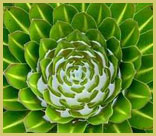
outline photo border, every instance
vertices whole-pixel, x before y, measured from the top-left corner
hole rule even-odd
[[[153,45],[153,75],[155,75],[156,75],[156,4],[156,0],[0,0],[0,42],[0,84],[0,136],[156,136],[156,97],[154,92],[153,95],[153,133],[3,133],[3,3],[153,3]],[[156,76],[155,77],[153,76],[153,90],[156,90]]]

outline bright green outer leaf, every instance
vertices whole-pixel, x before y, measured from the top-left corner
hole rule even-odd
[[[123,47],[127,46],[131,46],[136,44],[138,42],[139,38],[139,30],[137,22],[132,19],[128,19],[126,20],[120,25],[121,33],[121,44]]]
[[[3,76],[3,87],[7,87],[9,85],[4,75]]]
[[[112,37],[108,40],[107,40],[106,44],[107,42],[107,48],[112,51],[114,55],[119,59],[117,60],[121,60],[122,58],[122,52],[120,44],[120,41],[114,37]]]
[[[117,99],[114,100],[113,110],[113,114],[110,119],[110,122],[116,123],[120,123],[130,118],[131,116],[131,104],[128,99],[124,96],[122,95],[124,94],[120,94],[117,98]]]
[[[108,17],[106,18],[105,18],[99,26],[99,29],[102,34],[103,34],[104,38],[108,40],[110,38],[113,36],[117,38],[119,41],[121,37],[121,34],[120,29],[116,23],[115,19]]]
[[[3,133],[23,133],[25,132],[25,128],[23,122],[23,120],[27,113],[26,111],[17,111],[19,112],[15,111],[7,111],[3,113]]]
[[[54,19],[54,23],[56,23],[59,19],[59,21],[63,21],[66,22],[71,23],[73,16],[77,13],[77,9],[74,7],[70,5],[64,4],[60,5],[60,6],[55,8],[53,13]]]
[[[48,51],[53,49],[56,48],[57,44],[55,40],[49,38],[45,38],[40,40],[39,53],[39,58],[41,59],[45,56]]]
[[[70,5],[73,5],[79,12],[83,11],[81,12],[85,12],[87,9],[89,5],[89,3],[70,3]]]
[[[31,20],[34,19],[42,19],[50,23],[51,25],[53,22],[53,10],[51,6],[45,3],[36,3],[38,4],[33,4],[30,10],[29,15]]]
[[[151,130],[145,130],[146,133],[153,133],[153,129]]]
[[[97,125],[89,125],[91,124],[87,125],[85,132],[86,133],[103,133],[103,124]]]
[[[56,124],[52,124],[44,119],[44,115],[46,114],[42,111],[31,111],[25,118],[24,120],[24,124],[26,128],[27,133],[28,132],[32,132],[45,133],[52,129],[55,125]]]
[[[124,62],[126,63],[121,63],[120,66],[121,71],[122,83],[122,88],[123,90],[127,88],[131,85],[132,82],[136,72],[133,64],[129,62]]]
[[[137,80],[133,80],[132,84],[131,85],[127,90],[127,92],[126,96],[130,101],[132,105],[132,109],[139,109],[145,106],[145,104],[147,104],[151,97],[150,88],[145,84]]]
[[[112,4],[113,3],[106,3],[106,4],[109,8]]]
[[[29,16],[28,13],[26,13],[23,9],[16,7],[8,7],[4,9],[4,23],[7,28],[10,32],[13,32],[17,30],[21,30],[27,33],[29,33],[28,28],[30,24]]]
[[[98,26],[103,20],[104,19],[107,17],[110,17],[111,15],[111,14],[110,10],[106,4],[102,3],[90,3],[90,4],[87,9],[87,13],[92,16],[95,20]]]
[[[137,44],[137,46],[140,50],[143,55],[149,54],[153,54],[153,30],[150,30],[140,35],[140,38]]]
[[[38,72],[31,74],[29,78],[28,76],[28,86],[30,87],[34,94],[40,97],[42,97],[42,95],[40,91],[38,90],[37,85],[38,81],[41,76],[41,73],[36,73]]]
[[[24,51],[25,59],[27,63],[30,67],[32,69],[35,71],[36,71],[38,58],[39,56],[39,46],[36,42],[32,41],[29,42],[24,45],[24,49],[26,49]]]
[[[148,83],[152,81],[153,81],[153,55],[144,55],[146,56],[142,56],[142,63],[141,67],[137,73],[136,74],[135,78],[137,78],[137,79],[146,83]]]
[[[3,70],[5,70],[8,66],[10,64],[14,63],[18,63],[18,62],[15,58],[10,52],[8,46],[4,45],[3,46]]]
[[[30,8],[31,8],[31,4],[29,3],[15,3],[13,4],[17,7],[19,7],[23,9],[28,12],[29,12]]]
[[[5,7],[9,6],[13,6],[13,3],[3,3],[4,8]]]
[[[132,62],[133,63],[136,70],[140,70],[139,69],[141,65],[141,54],[139,50],[136,46],[129,46],[131,47],[126,47],[122,48],[123,56],[122,58],[124,62]]]
[[[130,120],[129,118],[129,121],[132,127],[139,129],[152,129],[153,125],[153,105],[152,103],[148,103],[146,106],[139,110],[132,110],[132,116]]]
[[[10,85],[17,89],[21,89],[27,87],[26,78],[27,80],[27,75],[30,70],[27,64],[23,63],[16,63],[18,64],[13,64],[9,65],[5,72],[5,76],[7,80]]]
[[[3,45],[8,45],[8,39],[9,31],[5,28],[3,28]]]
[[[134,21],[135,19],[138,23],[139,27],[139,31],[142,33],[147,31],[148,30],[153,29],[153,12],[152,7],[148,6],[149,7],[144,8],[138,12],[137,13],[134,17]]]
[[[53,122],[54,122],[66,125],[66,123],[68,123],[74,119],[71,117],[65,117],[61,116],[61,113],[56,111],[56,109],[55,109],[50,106],[47,107],[45,112],[47,117]]]
[[[15,111],[19,111],[27,109],[19,102],[18,97],[18,90],[10,86],[5,86],[7,87],[3,87],[3,105],[5,109],[12,111],[12,110]]]
[[[58,129],[58,133],[83,133],[85,130],[87,126],[87,122],[83,121],[75,121],[77,120],[70,122],[71,123],[63,124],[58,124],[57,129]]]
[[[41,102],[40,101],[36,96],[31,90],[31,89],[28,88],[24,88],[20,90],[19,93],[19,99],[22,104],[28,109],[32,111],[33,110],[40,110],[44,108],[41,106]]]
[[[9,43],[9,48],[10,52],[14,55],[15,58],[21,62],[25,62],[24,55],[24,44],[28,42],[29,40],[30,42],[29,34],[28,36],[25,32],[19,31],[15,31],[17,32],[14,32],[10,34],[9,35],[9,40],[8,45]]]
[[[133,18],[135,10],[134,4],[132,3],[113,3],[110,8],[111,9],[112,17],[116,19],[117,23],[118,24],[119,24],[125,20],[129,18]]]
[[[128,121],[127,120],[121,123],[114,124],[114,123],[105,124],[104,127],[104,133],[132,133],[132,130],[130,125]]]
[[[96,29],[91,29],[87,31],[86,36],[92,41],[96,41],[99,42],[106,50],[106,43],[104,38],[100,31],[99,31]]]
[[[53,8],[55,8],[61,5],[63,3],[49,3],[49,5]]]
[[[113,112],[112,105],[110,104],[108,105],[102,109],[100,113],[94,116],[89,118],[88,121],[90,124],[94,125],[98,125],[103,124],[108,122],[110,117],[112,116]]]
[[[67,22],[57,21],[52,27],[50,31],[50,38],[57,40],[58,40],[65,37],[73,31],[73,29],[70,24],[66,23]]]
[[[80,30],[82,32],[86,32],[89,30],[87,29],[92,29],[96,28],[96,23],[92,16],[89,15],[84,12],[80,12],[82,13],[77,13],[73,18],[72,22],[71,23],[73,27],[74,28]]]
[[[87,37],[78,30],[74,30],[73,32],[68,35],[66,39],[68,40],[66,41],[83,41],[88,44],[90,44],[90,42],[88,38],[89,37]]]
[[[152,6],[154,4],[150,3],[137,3],[136,6],[136,12],[138,12],[138,11],[143,9],[144,8],[148,6]]]
[[[43,20],[39,19],[33,19],[31,22],[30,28],[29,29],[31,40],[33,40],[37,42],[40,42],[40,39],[44,38],[48,38],[49,36],[49,34],[51,26],[49,23]]]
[[[135,129],[137,128],[132,128],[134,134],[135,133],[146,133],[145,130]]]

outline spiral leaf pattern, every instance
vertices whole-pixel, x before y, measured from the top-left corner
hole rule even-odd
[[[32,4],[28,3],[16,3],[14,4],[4,4],[3,53],[3,68],[4,72],[3,79],[3,97],[4,113],[3,132],[8,133],[23,133],[25,132],[42,133],[113,133],[152,132],[153,124],[153,104],[152,100],[153,80],[153,13],[152,4],[137,4],[129,3],[115,4],[93,3],[48,3],[36,3]]]

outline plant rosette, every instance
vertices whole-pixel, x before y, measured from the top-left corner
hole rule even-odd
[[[26,132],[51,133],[113,133],[152,132],[153,122],[153,104],[152,100],[153,72],[153,13],[152,4],[131,4],[133,3],[123,4],[86,3],[48,4],[42,3],[38,4],[22,3],[17,3],[13,4],[4,4],[3,55],[3,69],[4,73],[3,80],[3,98],[4,112],[3,133],[22,133]]]

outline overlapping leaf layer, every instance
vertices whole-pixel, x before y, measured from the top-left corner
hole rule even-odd
[[[43,4],[18,3],[14,4],[4,4],[4,26],[3,33],[4,37],[3,44],[3,68],[4,72],[3,81],[3,96],[4,114],[3,131],[6,133],[10,132],[19,133],[29,132],[52,133],[56,132],[61,133],[121,133],[152,132],[153,124],[153,103],[152,101],[153,79],[153,15],[152,4],[125,4],[83,3],[59,4],[61,3]]]

